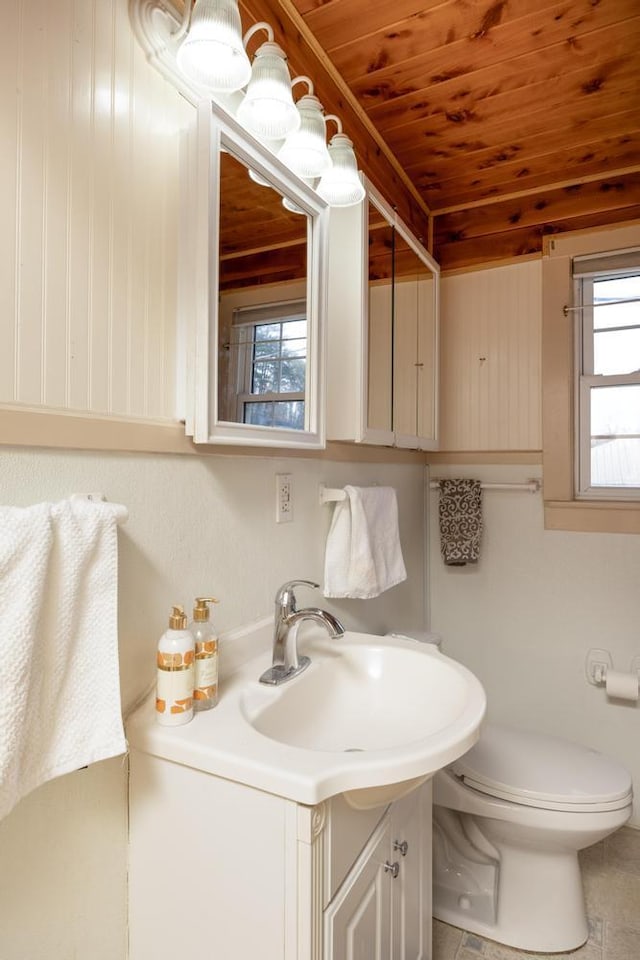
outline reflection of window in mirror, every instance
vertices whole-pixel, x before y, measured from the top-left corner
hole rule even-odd
[[[219,258],[218,369],[218,421],[304,430],[308,419],[306,404],[307,370],[307,266],[308,216],[284,206],[282,194],[266,181],[253,179],[244,164],[230,153],[221,154]]]
[[[234,311],[230,349],[231,378],[235,383],[236,414],[229,418],[241,423],[303,430],[305,425],[305,400],[307,333],[306,302],[291,302],[253,307],[239,307]]]

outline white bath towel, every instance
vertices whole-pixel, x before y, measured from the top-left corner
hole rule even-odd
[[[126,752],[120,700],[117,636],[117,523],[127,515],[125,509],[113,504],[76,499],[24,508],[0,506],[0,817],[5,816],[24,795],[48,780],[100,760]]]
[[[407,576],[400,543],[396,491],[390,487],[361,487],[345,486],[346,499],[336,502],[327,541],[325,556],[324,593],[325,597],[366,599],[373,598],[404,580]]]

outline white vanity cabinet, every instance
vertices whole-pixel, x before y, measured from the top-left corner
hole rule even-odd
[[[353,956],[384,960],[428,960],[431,956],[431,787],[429,782],[388,806],[356,811],[340,795],[315,806],[308,806],[133,749],[131,753],[129,900],[130,960],[173,960],[177,956],[196,956],[205,960],[337,960]]]
[[[431,788],[428,784],[394,803],[389,807],[325,911],[325,960],[350,960],[356,956],[395,960],[428,960],[431,955]]]
[[[369,184],[366,201],[358,207],[330,210],[329,281],[327,320],[327,438],[419,449],[436,449],[438,444],[438,336],[439,268],[428,252]]]

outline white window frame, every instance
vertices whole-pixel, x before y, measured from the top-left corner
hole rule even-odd
[[[640,370],[627,374],[594,374],[594,280],[636,275],[640,278],[640,249],[633,249],[574,258],[573,268],[575,326],[575,431],[576,443],[575,472],[576,498],[585,500],[632,501],[640,500],[640,483],[636,486],[591,486],[591,398],[593,389],[611,386],[640,385]]]
[[[304,405],[307,391],[276,392],[257,394],[251,392],[252,374],[254,362],[253,349],[255,338],[255,328],[261,325],[272,323],[284,323],[302,320],[307,321],[307,349],[305,353],[305,380],[308,375],[308,319],[305,301],[282,301],[257,306],[235,308],[232,327],[238,347],[234,379],[236,386],[237,422],[244,423],[244,408],[246,403],[264,403],[290,401],[301,401]]]

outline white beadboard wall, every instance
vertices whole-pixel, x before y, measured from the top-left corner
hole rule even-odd
[[[126,0],[14,0],[3,5],[3,28],[0,38],[0,117],[3,125],[0,158],[0,204],[3,226],[0,236],[0,403],[169,420],[174,416],[176,278],[179,132],[186,124],[192,109],[147,63],[131,31]]]
[[[537,260],[443,277],[441,289],[441,451],[500,450],[541,450],[541,425],[540,349],[541,339],[541,262]]]

